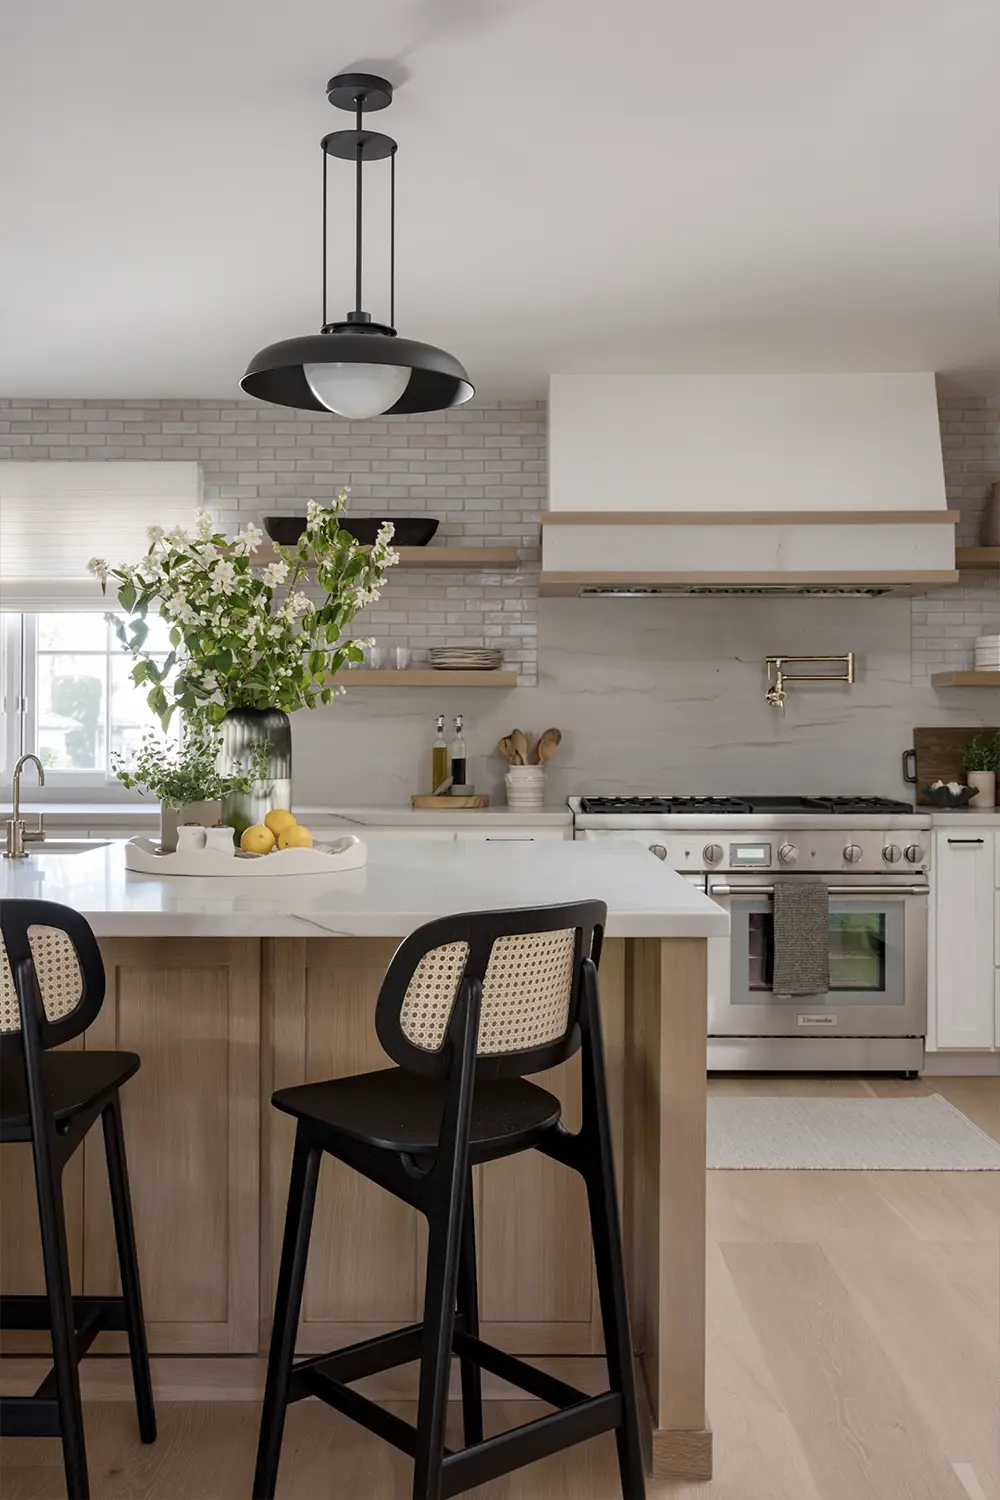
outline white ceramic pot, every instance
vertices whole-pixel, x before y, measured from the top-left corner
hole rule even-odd
[[[204,801],[178,808],[174,808],[161,803],[160,816],[160,848],[165,852],[175,852],[177,845],[177,832],[179,824],[197,824],[206,827],[219,823],[222,805],[217,801]]]
[[[508,808],[524,810],[537,810],[543,806],[545,794],[545,771],[543,767],[531,766],[527,767],[511,766],[504,777]]]
[[[978,794],[970,801],[969,806],[973,811],[988,810],[996,807],[996,773],[992,771],[967,771],[966,776],[967,784],[971,787],[975,787]]]

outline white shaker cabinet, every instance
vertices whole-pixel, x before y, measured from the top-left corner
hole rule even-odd
[[[992,1050],[1000,1046],[998,1027],[996,958],[998,938],[995,934],[998,866],[994,846],[997,836],[990,827],[948,827],[939,830],[934,834],[931,996],[934,1018],[931,1029],[938,1050]]]

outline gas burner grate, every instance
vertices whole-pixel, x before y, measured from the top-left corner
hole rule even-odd
[[[906,814],[914,811],[911,804],[880,796],[828,796],[761,795],[737,797],[636,795],[583,796],[580,804],[581,812],[594,815],[691,814],[721,815],[766,814],[823,814],[827,815]]]
[[[626,815],[688,813],[723,814],[747,814],[753,810],[748,800],[733,797],[625,795],[621,796],[586,796],[581,799],[581,812],[595,814],[621,814]]]

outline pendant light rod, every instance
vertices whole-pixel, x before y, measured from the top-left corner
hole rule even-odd
[[[390,264],[390,309],[389,326],[395,328],[395,161],[396,153],[394,149],[390,157],[390,242],[389,246]]]
[[[322,149],[323,170],[322,185],[322,271],[321,275],[322,285],[322,328],[328,324],[328,189],[327,185],[328,169],[328,156],[326,150]]]
[[[356,98],[356,129],[358,137],[356,148],[356,223],[355,250],[356,259],[355,272],[355,311],[360,313],[362,309],[363,200],[363,175],[362,162],[364,146],[362,135],[363,107],[364,93],[359,93]]]

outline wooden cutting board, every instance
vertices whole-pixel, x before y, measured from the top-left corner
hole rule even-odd
[[[962,757],[967,746],[979,735],[989,737],[997,732],[996,728],[979,727],[966,728],[939,727],[913,729],[913,748],[915,753],[917,789],[915,799],[918,805],[931,805],[920,789],[933,784],[936,780],[965,782],[965,773],[962,766]]]
[[[411,805],[414,810],[453,812],[457,810],[480,810],[489,806],[489,796],[480,794],[460,795],[426,795],[411,795]]]

